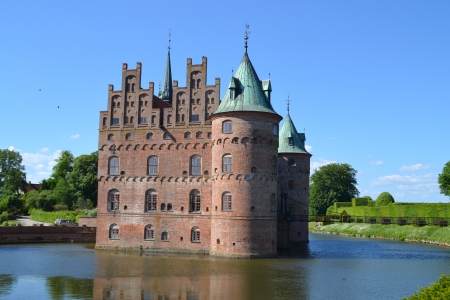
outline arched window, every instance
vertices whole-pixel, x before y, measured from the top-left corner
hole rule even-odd
[[[271,212],[275,212],[276,208],[276,201],[275,194],[271,194],[270,201],[270,210]]]
[[[119,239],[119,226],[117,224],[113,224],[110,226],[109,233],[109,238],[112,239]]]
[[[191,133],[189,132],[185,132],[184,137],[185,138],[190,138],[191,137]]]
[[[276,175],[277,173],[277,159],[278,158],[274,157],[272,159],[272,167],[271,165],[272,171],[272,175]]]
[[[170,133],[169,132],[165,132],[163,135],[163,139],[170,139]]]
[[[161,205],[161,211],[165,211],[166,209],[166,205],[167,204],[163,203]]]
[[[227,154],[223,156],[223,172],[232,172],[232,156],[229,154]]]
[[[107,121],[107,118],[103,118],[102,124],[104,125],[102,126],[105,126]]]
[[[134,118],[132,115],[130,118],[130,123],[134,123]],[[133,101],[132,103],[134,103]]]
[[[113,134],[109,134],[108,136],[108,140],[114,140],[114,135]]]
[[[191,231],[191,241],[194,242],[200,242],[200,229],[197,227],[193,227]]]
[[[197,79],[197,88],[200,88],[201,86],[201,79]]]
[[[210,132],[209,131],[207,135],[210,140],[212,137],[212,133]]]
[[[152,225],[147,225],[145,228],[144,235],[144,239],[147,240],[154,240],[154,229]]]
[[[170,203],[168,204],[167,205],[167,209],[168,211],[172,211],[172,204]]]
[[[201,157],[197,155],[195,155],[191,157],[191,175],[201,175]]]
[[[148,159],[148,174],[151,175],[157,175],[158,173],[158,157],[156,156],[150,156]]]
[[[167,123],[171,123],[172,121],[172,115],[169,114],[167,117]]]
[[[278,125],[277,124],[273,124],[273,135],[277,136],[278,134]]]
[[[126,140],[131,140],[131,134],[129,133],[127,133],[125,137]]]
[[[169,237],[168,232],[164,232],[166,231],[162,232],[161,236],[161,240],[164,241],[168,241],[169,239]]]
[[[151,123],[154,124],[155,124],[156,120],[156,116],[154,114],[151,118]]]
[[[232,197],[231,193],[227,193],[229,192],[222,194],[222,210],[225,211],[231,211],[232,209]]]
[[[119,173],[119,158],[117,157],[110,157],[109,162],[109,175],[118,175]]]
[[[196,133],[196,138],[202,138],[203,134],[201,131],[200,131]]]
[[[185,121],[185,116],[186,115],[182,114],[181,119],[182,123],[183,122]]]
[[[222,133],[232,133],[232,122],[230,121],[224,121],[222,124]]]
[[[120,198],[120,194],[118,190],[114,189],[114,190],[109,191],[108,196],[108,211],[118,211],[119,209]]]
[[[147,140],[151,140],[153,138],[153,134],[151,133],[147,133]]]
[[[145,211],[147,212],[152,211],[156,211],[157,207],[157,192],[154,190],[149,190],[146,192],[145,203]]]
[[[193,190],[190,195],[190,212],[200,212],[201,210],[201,199],[200,192],[197,190]]]

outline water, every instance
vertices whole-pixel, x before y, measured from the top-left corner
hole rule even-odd
[[[0,299],[6,299],[164,299],[353,299],[399,299],[411,295],[421,286],[426,286],[437,280],[441,274],[450,273],[450,249],[431,245],[378,240],[348,238],[331,235],[320,235],[310,234],[310,242],[286,253],[280,253],[280,258],[247,260],[211,258],[207,256],[187,256],[143,253],[119,253],[94,250],[91,244],[44,244],[0,246]]]

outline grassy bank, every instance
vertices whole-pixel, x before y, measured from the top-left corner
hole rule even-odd
[[[420,227],[416,227],[412,225],[399,226],[395,225],[368,224],[356,223],[339,223],[323,226],[314,226],[317,224],[312,222],[309,225],[309,229],[311,233],[319,233],[338,234],[357,237],[391,239],[403,241],[425,242],[438,244],[450,247],[450,227],[426,226]]]

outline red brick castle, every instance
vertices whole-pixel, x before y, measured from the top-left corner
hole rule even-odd
[[[187,61],[186,87],[179,87],[177,80],[172,81],[169,49],[163,86],[156,97],[152,81],[146,89],[141,87],[142,63],[137,63],[136,69],[128,69],[127,64],[123,64],[121,90],[109,86],[107,111],[100,111],[98,202],[97,249],[117,249],[205,253],[217,256],[248,257],[272,257],[277,255],[277,247],[287,247],[290,242],[308,242],[307,222],[289,222],[285,217],[308,215],[308,202],[310,155],[304,147],[305,135],[297,131],[288,113],[281,130],[278,125],[282,117],[275,112],[271,104],[271,80],[260,81],[245,48],[244,56],[223,97],[220,102],[220,79],[216,78],[213,86],[206,83],[207,58],[203,56],[201,65],[194,65],[189,57]]]

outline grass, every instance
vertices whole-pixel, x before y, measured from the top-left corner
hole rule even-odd
[[[399,226],[397,225],[365,224],[359,223],[339,223],[322,226],[315,226],[315,222],[310,222],[309,227],[310,232],[315,233],[325,233],[340,234],[358,237],[379,238],[392,239],[404,241],[419,241],[436,242],[450,246],[450,227],[426,226],[420,227],[416,227],[412,225]]]

